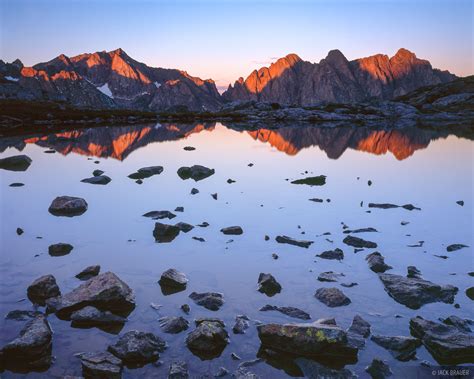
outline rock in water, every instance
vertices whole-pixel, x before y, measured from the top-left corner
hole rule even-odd
[[[465,248],[469,247],[469,246],[462,244],[453,244],[448,246],[447,246],[446,250],[449,252],[451,252],[459,250],[463,248]]]
[[[39,315],[27,322],[20,332],[18,337],[5,345],[0,351],[0,357],[1,367],[12,368],[16,367],[25,370],[43,370],[49,367],[51,363],[52,341],[52,331],[44,315]]]
[[[179,177],[184,180],[190,179],[190,178],[194,180],[195,181],[199,181],[204,179],[214,174],[216,170],[199,165],[194,165],[190,167],[183,167],[179,168],[177,172]]]
[[[94,175],[92,176],[99,176],[105,173],[104,172],[104,171],[97,169],[95,170],[94,170],[92,174]]]
[[[167,218],[168,219],[172,219],[176,217],[176,215],[171,212],[167,210],[164,210],[160,211],[151,211],[146,213],[141,216],[146,217],[148,217],[156,220],[159,219],[163,219]]]
[[[190,224],[184,222],[180,222],[174,225],[179,228],[181,232],[187,233],[193,229],[194,229],[194,226]]]
[[[180,228],[178,226],[165,224],[157,222],[156,224],[155,222],[155,227],[153,233],[156,242],[163,243],[167,243],[172,241],[177,237],[180,232]]]
[[[380,273],[379,277],[385,287],[386,292],[396,301],[412,309],[417,309],[426,304],[436,302],[453,303],[455,296],[459,289],[450,285],[446,285],[442,286],[420,278],[410,278],[392,274]]]
[[[189,377],[188,372],[187,363],[183,361],[175,361],[170,364],[169,372],[168,375],[168,379],[188,379]]]
[[[12,171],[26,171],[29,167],[32,162],[32,161],[28,156],[24,155],[16,155],[18,156],[13,156],[1,159],[0,160],[0,169],[2,169]]]
[[[359,335],[365,338],[367,338],[370,334],[370,324],[360,316],[356,315],[354,318],[350,327],[347,332]]]
[[[393,267],[388,265],[384,263],[384,258],[379,252],[375,252],[366,256],[366,258],[365,258],[368,263],[370,269],[374,272],[378,273],[382,273],[392,268]]]
[[[320,288],[316,291],[314,296],[320,301],[329,307],[335,307],[344,306],[350,304],[351,300],[340,290],[337,288],[334,287],[330,288]]]
[[[189,325],[189,322],[181,316],[177,317],[173,317],[169,316],[168,317],[164,317],[159,319],[159,323],[161,328],[165,333],[176,334],[188,329]]]
[[[54,256],[63,256],[68,254],[73,250],[73,246],[71,244],[65,243],[58,243],[49,246],[48,251],[49,255]]]
[[[299,247],[308,248],[315,241],[311,241],[297,240],[287,236],[282,235],[284,236],[277,236],[275,239],[278,243],[294,245]]]
[[[210,292],[204,293],[200,293],[192,292],[189,296],[196,304],[204,307],[205,308],[213,311],[217,311],[224,303],[223,294],[219,293],[214,293]]]
[[[294,307],[281,307],[269,305],[268,304],[261,308],[260,307],[260,311],[277,311],[291,317],[306,320],[312,319],[310,315],[304,311],[298,308]]]
[[[37,316],[43,315],[42,313],[38,311],[20,310],[15,310],[8,312],[8,313],[5,317],[5,319],[19,321],[27,321],[36,317]]]
[[[468,333],[464,332],[453,326],[426,320],[418,316],[410,319],[410,331],[413,336],[421,339],[421,341],[426,348],[436,360],[440,364],[451,364],[474,363],[474,338]]]
[[[367,241],[363,239],[348,235],[350,236],[345,237],[343,241],[345,244],[358,248],[376,248],[377,246],[376,242]]]
[[[196,329],[189,333],[186,339],[186,344],[191,352],[202,359],[212,359],[219,356],[229,342],[229,337],[227,331],[226,332],[224,322],[218,319],[198,319],[196,322]]]
[[[185,274],[175,269],[171,268],[162,273],[160,278],[159,283],[164,294],[171,294],[182,291],[187,287],[188,280]]]
[[[455,326],[457,328],[462,331],[470,333],[472,331],[470,327],[470,325],[474,325],[474,321],[467,319],[463,319],[459,317],[452,315],[442,320],[441,320],[444,324],[449,325]]]
[[[106,272],[90,279],[72,291],[62,296],[55,298],[47,299],[48,309],[55,312],[59,318],[67,318],[75,311],[90,305],[102,310],[107,310],[117,314],[127,314],[133,310],[135,306],[135,300],[134,293],[128,285],[111,272]]]
[[[337,282],[340,277],[344,277],[345,275],[342,273],[338,273],[331,271],[327,271],[329,272],[324,272],[319,275],[317,279],[318,281],[325,282]]]
[[[82,179],[81,182],[92,184],[100,185],[104,185],[108,184],[111,180],[111,178],[105,175],[99,175],[88,178]]]
[[[349,344],[346,332],[337,326],[324,325],[316,323],[286,324],[265,324],[257,326],[258,334],[261,341],[262,347],[294,355],[315,358],[327,358],[336,359],[342,364],[353,362],[357,362],[357,357],[358,349]]]
[[[163,171],[163,167],[161,166],[149,166],[151,167],[146,167],[136,170],[138,171],[127,176],[130,178],[136,180],[140,180],[148,178],[155,175],[159,175]]]
[[[48,209],[50,213],[56,216],[66,216],[70,217],[77,216],[81,215],[86,212],[88,208],[88,204],[84,199],[76,197],[66,196],[61,196],[55,198]]]
[[[317,256],[324,259],[335,260],[341,260],[344,258],[344,254],[342,250],[338,248],[334,249],[336,250],[331,250],[325,251],[318,255]]]
[[[390,351],[394,358],[400,361],[408,361],[416,358],[416,350],[421,344],[420,339],[411,337],[397,336],[389,336],[373,335],[371,338],[372,341]]]
[[[159,337],[151,333],[149,333],[132,330],[120,336],[119,340],[115,344],[108,346],[108,351],[123,361],[127,365],[140,365],[156,361],[159,357],[159,353],[164,351],[166,348],[166,343]]]
[[[245,334],[245,330],[249,328],[249,319],[247,316],[243,315],[238,315],[237,317],[236,315],[235,323],[232,329],[234,334]]]
[[[72,313],[70,317],[71,319],[71,325],[74,327],[104,326],[107,326],[119,324],[124,324],[127,320],[126,318],[121,316],[115,315],[109,311],[102,311],[92,306],[87,306]]]
[[[317,379],[356,379],[359,377],[348,369],[344,368],[340,369],[335,369],[327,367],[313,360],[305,358],[295,358],[294,362],[298,365],[306,378]]]
[[[119,379],[123,376],[121,375],[122,369],[122,361],[110,353],[108,352],[89,352],[80,354],[78,356],[81,360],[83,377],[88,378],[96,378]]]
[[[390,368],[386,362],[378,358],[374,358],[369,366],[366,367],[365,370],[374,379],[384,379],[392,375]]]
[[[243,231],[241,227],[239,226],[229,226],[231,227],[227,227],[223,228],[220,230],[223,234],[228,235],[239,235],[243,234]]]
[[[45,305],[45,302],[47,299],[56,297],[60,295],[60,290],[53,275],[45,275],[35,280],[27,289],[27,293],[28,297],[33,303],[41,305]]]
[[[326,184],[326,176],[324,175],[318,175],[320,176],[313,177],[309,177],[302,179],[295,180],[290,183],[294,184],[300,184],[314,186],[321,186]]]
[[[281,292],[281,286],[271,274],[260,273],[259,275],[258,282],[258,291],[267,295],[271,297],[275,295],[276,294]]]
[[[99,274],[101,268],[100,265],[92,265],[94,266],[89,266],[76,275],[76,279],[77,278],[81,280],[87,280]]]

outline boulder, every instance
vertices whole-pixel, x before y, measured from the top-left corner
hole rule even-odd
[[[204,293],[200,293],[192,292],[189,296],[196,304],[202,306],[207,309],[214,311],[217,311],[224,303],[223,294],[219,293],[208,292]]]
[[[136,180],[140,180],[151,177],[151,176],[158,175],[163,171],[163,167],[161,166],[149,166],[151,167],[146,167],[138,169],[135,173],[128,175],[129,178]]]
[[[56,313],[59,318],[67,318],[75,311],[90,305],[102,310],[107,310],[119,315],[127,314],[133,310],[135,306],[135,298],[132,289],[112,272],[106,272],[90,279],[72,291],[62,296],[55,298],[47,299],[48,309]]]
[[[352,246],[356,248],[376,248],[377,246],[378,245],[374,242],[368,241],[361,238],[356,237],[352,236],[348,235],[350,236],[345,237],[343,241],[346,244]]]
[[[189,333],[186,339],[186,344],[192,353],[203,359],[212,359],[219,356],[229,342],[229,337],[227,331],[226,332],[224,322],[218,319],[200,319],[196,321],[196,329]]]
[[[469,247],[468,245],[460,244],[452,244],[448,246],[447,246],[446,250],[449,252],[457,251],[458,250]]]
[[[386,292],[396,301],[412,309],[417,309],[426,304],[436,302],[453,303],[455,295],[459,291],[456,287],[449,285],[439,285],[420,278],[410,278],[392,274],[382,273],[378,274],[380,279],[384,285]]]
[[[320,288],[316,291],[314,296],[320,301],[329,307],[335,307],[344,306],[350,304],[351,300],[340,290],[337,288],[334,287],[330,288]]]
[[[473,321],[469,319],[463,319],[459,317],[452,315],[442,320],[441,320],[444,324],[449,325],[455,326],[457,328],[461,331],[469,333],[472,332],[470,325],[474,325],[474,321]]]
[[[194,226],[190,224],[184,222],[180,222],[174,225],[179,228],[181,232],[187,233],[193,229],[194,229]]]
[[[18,156],[13,156],[1,159],[0,160],[0,169],[1,169],[12,171],[26,171],[29,167],[32,162],[31,158],[25,155],[16,155]]]
[[[92,176],[99,176],[105,173],[104,172],[104,171],[97,169],[95,170],[94,170],[92,174],[94,175]]]
[[[312,177],[308,177],[301,179],[295,180],[290,183],[294,184],[301,185],[318,186],[321,186],[326,184],[326,176],[324,175],[320,175],[318,176]]]
[[[153,231],[153,234],[155,238],[155,241],[161,243],[167,243],[172,241],[177,237],[180,232],[180,228],[178,226],[165,224],[158,222],[157,222]]]
[[[178,176],[183,180],[192,179],[195,181],[199,181],[204,179],[214,174],[216,170],[199,165],[194,165],[190,167],[180,167],[177,172]]]
[[[8,343],[0,349],[0,367],[11,368],[18,367],[24,370],[42,370],[47,368],[51,365],[52,339],[52,332],[48,322],[44,315],[38,315],[26,323],[20,332],[18,337]]]
[[[323,259],[336,260],[341,260],[344,258],[344,254],[342,250],[338,248],[334,249],[336,250],[331,250],[325,251],[318,255],[317,256]]]
[[[174,269],[169,269],[162,273],[159,282],[162,291],[164,295],[168,295],[176,293],[185,290],[187,285],[188,281],[185,274]]]
[[[5,317],[5,319],[9,320],[22,321],[27,321],[32,319],[38,316],[43,315],[42,313],[38,311],[22,310],[15,310],[8,312],[8,313]]]
[[[61,196],[55,198],[48,209],[50,213],[56,216],[65,216],[70,217],[77,216],[81,215],[86,212],[88,208],[88,204],[84,199],[76,197],[66,196]]]
[[[112,313],[109,311],[102,311],[92,306],[87,306],[83,308],[72,313],[70,317],[72,327],[77,327],[106,326],[120,324],[124,324],[127,320],[126,318]]]
[[[151,333],[149,333],[132,330],[120,336],[116,343],[108,347],[108,351],[123,361],[127,365],[131,365],[131,366],[144,364],[156,361],[159,357],[159,353],[163,352],[166,348],[166,343],[159,337]]]
[[[384,261],[384,257],[378,252],[373,252],[375,253],[368,254],[365,259],[368,263],[370,269],[374,272],[378,273],[382,273],[390,269],[392,269],[392,266],[387,265]]]
[[[40,277],[35,280],[28,286],[27,291],[27,296],[33,303],[41,305],[45,305],[45,302],[47,299],[56,297],[60,295],[60,290],[53,275],[45,275]]]
[[[82,369],[82,373],[85,378],[95,378],[120,379],[122,376],[122,361],[110,353],[108,352],[88,352],[77,355],[81,360]]]
[[[269,305],[268,304],[259,309],[261,310],[259,311],[277,311],[286,315],[290,317],[292,317],[304,320],[310,320],[311,316],[306,312],[298,308],[294,307],[281,307]]]
[[[96,175],[98,176],[93,176],[89,178],[82,179],[81,182],[92,184],[100,185],[104,185],[108,184],[111,180],[111,178],[105,175]]]
[[[234,334],[245,334],[245,330],[249,328],[249,318],[245,315],[237,315],[235,319],[235,323],[232,329]]]
[[[188,329],[189,325],[189,322],[181,316],[177,317],[173,317],[169,316],[167,317],[163,317],[159,319],[159,324],[164,333],[176,334]]]
[[[260,273],[259,275],[258,282],[258,291],[267,295],[271,297],[281,292],[281,286],[271,274]]]
[[[416,350],[421,344],[420,339],[411,337],[399,336],[391,336],[373,335],[371,338],[372,341],[390,351],[394,358],[400,361],[407,361],[416,359]]]
[[[363,338],[367,338],[370,335],[371,331],[370,329],[371,325],[359,315],[356,315],[353,320],[351,325],[348,330],[348,333],[356,334],[362,336]]]
[[[73,250],[73,246],[71,244],[65,243],[58,243],[49,246],[48,251],[49,255],[54,256],[63,256],[68,254]]]
[[[418,316],[410,319],[410,331],[413,336],[421,339],[422,343],[439,364],[445,364],[450,365],[466,363],[474,363],[474,338],[468,333],[462,331],[456,327],[423,319],[424,318]]]
[[[231,227],[227,227],[223,228],[220,230],[223,234],[228,235],[239,235],[243,234],[243,231],[241,227],[239,226],[229,226]]]
[[[370,375],[372,379],[384,379],[392,375],[392,370],[391,372],[390,368],[386,362],[378,358],[374,358],[369,366],[366,367],[365,370]]]
[[[283,235],[284,236],[277,236],[275,239],[278,243],[294,245],[299,247],[308,248],[314,241],[297,240],[287,236]]]
[[[79,273],[75,277],[81,280],[87,280],[99,274],[101,268],[100,265],[93,265],[87,267]]]
[[[168,379],[189,379],[187,363],[183,361],[175,361],[171,363],[169,368]]]

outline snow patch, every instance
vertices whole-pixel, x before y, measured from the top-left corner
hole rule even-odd
[[[111,98],[113,98],[112,92],[111,91],[108,85],[108,83],[105,83],[103,86],[97,87],[98,90],[107,96]]]
[[[161,83],[155,82],[154,83],[156,87],[156,88],[160,88],[161,87]]]
[[[5,79],[9,81],[18,82],[19,80],[19,78],[15,78],[10,76],[5,76]]]

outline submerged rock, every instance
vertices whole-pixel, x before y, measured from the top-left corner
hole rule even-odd
[[[5,319],[19,321],[26,321],[35,318],[35,317],[43,315],[42,313],[38,311],[22,310],[15,310],[8,312],[8,313],[5,317]]]
[[[462,244],[453,244],[448,246],[447,246],[446,250],[449,252],[451,252],[459,250],[463,248],[465,248],[469,247],[469,246]]]
[[[176,317],[168,316],[169,317],[164,317],[159,319],[159,323],[161,328],[165,333],[176,334],[188,329],[189,325],[189,323],[187,320],[180,316]]]
[[[81,182],[92,184],[100,185],[104,185],[108,184],[111,180],[111,178],[105,175],[99,175],[88,178],[82,179]]]
[[[176,217],[176,215],[169,211],[165,210],[161,211],[151,211],[144,214],[143,213],[143,217],[148,217],[156,220],[159,219],[163,219],[167,218],[168,219],[172,219]]]
[[[118,341],[114,344],[108,347],[108,351],[123,361],[126,365],[139,365],[144,364],[158,360],[159,356],[159,353],[163,352],[166,348],[166,343],[159,337],[151,333],[149,333],[132,330],[120,336]]]
[[[379,277],[385,287],[386,292],[396,301],[412,309],[418,309],[422,306],[429,303],[438,302],[453,303],[455,296],[459,289],[450,285],[446,285],[442,286],[420,278],[412,278],[400,276],[400,275],[381,273]]]
[[[313,360],[308,359],[299,357],[294,360],[294,361],[301,370],[306,378],[317,379],[355,379],[358,377],[350,370],[345,368],[337,369],[328,367],[321,364]]]
[[[177,172],[179,177],[184,180],[191,179],[195,181],[199,181],[204,179],[214,174],[216,170],[199,165],[194,165],[190,167],[183,167],[179,168]]]
[[[12,171],[25,171],[28,169],[32,162],[31,158],[25,155],[18,155],[9,157],[1,159],[0,160],[0,169],[2,169]]]
[[[262,346],[275,350],[301,357],[337,359],[341,364],[353,362],[357,362],[357,357],[358,349],[349,344],[346,332],[339,327],[314,323],[288,324],[272,324],[264,324],[257,327],[258,333]]]
[[[128,175],[128,177],[135,180],[139,180],[148,178],[155,175],[159,175],[163,171],[163,167],[161,166],[149,166],[151,167],[146,167],[138,169],[135,173]]]
[[[267,295],[271,297],[275,295],[276,294],[281,292],[281,286],[271,274],[260,273],[259,275],[258,282],[258,291]]]
[[[423,319],[424,318],[418,316],[410,319],[410,331],[412,335],[420,339],[423,344],[439,364],[451,364],[474,363],[474,338],[469,334],[460,330],[456,327]]]
[[[327,271],[329,272],[324,272],[320,274],[319,275],[317,279],[318,281],[325,282],[337,282],[340,277],[344,277],[345,275],[342,273],[338,273],[331,271]]]
[[[367,227],[369,228],[363,228],[359,229],[351,230],[348,229],[343,231],[344,234],[352,234],[361,233],[374,232],[378,232],[375,228],[371,227]]]
[[[444,324],[449,325],[455,326],[455,327],[464,332],[470,333],[472,331],[470,327],[470,325],[474,325],[474,321],[467,319],[463,319],[459,317],[452,315],[442,320],[441,320]]]
[[[411,337],[397,336],[389,336],[373,335],[371,338],[372,341],[390,351],[395,358],[400,361],[407,361],[411,360],[416,359],[416,350],[421,344],[420,339]]]
[[[4,367],[8,368],[17,367],[22,369],[35,370],[42,370],[48,368],[51,363],[52,341],[52,331],[44,315],[38,315],[26,323],[20,332],[18,337],[8,343],[0,349],[0,367]]]
[[[320,288],[316,291],[314,296],[320,301],[329,307],[335,307],[344,306],[350,304],[351,300],[340,290],[337,288],[334,287],[330,288]]]
[[[369,267],[373,272],[378,273],[382,273],[390,269],[392,269],[392,266],[387,265],[384,261],[384,257],[378,252],[373,252],[375,253],[368,254],[365,259],[368,263]]]
[[[318,175],[320,176],[311,177],[295,180],[290,183],[295,184],[300,184],[314,186],[321,186],[326,184],[326,176],[324,175]]]
[[[261,310],[259,311],[277,311],[286,315],[290,317],[292,317],[305,320],[310,320],[311,316],[306,312],[298,308],[294,307],[281,307],[269,305],[268,304],[259,309]]]
[[[239,226],[229,226],[231,227],[227,227],[223,228],[220,230],[223,234],[228,235],[239,235],[243,234],[243,231],[241,227]]]
[[[294,245],[299,247],[308,248],[314,241],[297,240],[287,236],[283,235],[284,236],[277,236],[275,239],[278,243]]]
[[[348,235],[350,236],[345,237],[343,241],[345,244],[358,248],[376,248],[377,246],[378,245],[374,242],[369,241],[356,237],[352,236]]]
[[[110,353],[108,352],[90,352],[77,355],[81,359],[82,373],[85,378],[95,378],[120,379],[122,370],[122,361]]]
[[[75,311],[90,305],[102,310],[108,310],[116,314],[126,314],[133,310],[135,306],[135,298],[133,292],[128,285],[111,272],[106,272],[90,279],[72,291],[62,296],[55,298],[50,298],[47,302],[49,310],[54,311],[59,318],[67,318]]]
[[[118,324],[123,324],[128,320],[124,317],[120,316],[114,314],[109,311],[102,311],[92,306],[87,306],[72,313],[70,317],[71,319],[71,325],[74,327],[104,326],[108,326]]]
[[[224,322],[218,319],[200,319],[196,321],[196,329],[189,333],[186,339],[186,344],[190,351],[202,359],[212,359],[219,356],[229,342],[229,337],[227,331],[226,332]]]
[[[370,208],[390,209],[393,208],[404,208],[404,209],[412,211],[413,210],[421,210],[421,209],[411,204],[407,204],[403,205],[402,206],[388,203],[369,203],[368,206]]]
[[[384,379],[392,375],[392,370],[391,372],[390,368],[386,362],[378,358],[374,358],[369,366],[366,367],[365,370],[370,375],[372,379]]]
[[[182,304],[184,305],[180,305],[182,306],[180,307],[183,312],[187,314],[189,314],[190,310],[190,306],[187,304]]]
[[[189,379],[187,363],[183,361],[175,361],[171,363],[169,368],[168,379]]]
[[[71,244],[65,243],[58,243],[49,246],[48,251],[49,255],[54,256],[63,256],[68,254],[73,250],[73,246]]]
[[[315,256],[319,257],[323,259],[336,260],[341,260],[344,258],[344,254],[342,250],[338,248],[335,248],[337,249],[325,251],[318,255]]]
[[[235,319],[235,323],[232,329],[234,334],[245,334],[245,330],[249,328],[249,318],[245,315],[237,315]]]
[[[155,229],[154,227],[153,233],[156,242],[163,243],[168,243],[172,241],[177,237],[180,232],[180,228],[178,226],[165,224],[158,222],[155,223]]]
[[[55,198],[48,209],[50,213],[56,216],[66,216],[70,217],[77,216],[81,215],[86,212],[88,208],[88,204],[84,199],[76,197],[66,196],[61,196]]]
[[[41,305],[45,305],[47,299],[56,297],[60,295],[60,290],[53,275],[45,275],[40,277],[33,281],[33,283],[28,286],[27,291],[27,296],[33,303]]]
[[[196,304],[202,306],[207,309],[214,311],[217,311],[224,303],[223,294],[219,293],[208,292],[204,293],[200,293],[192,292],[189,296]]]
[[[81,280],[87,280],[99,274],[101,268],[100,265],[93,265],[87,267],[79,273],[75,277]]]

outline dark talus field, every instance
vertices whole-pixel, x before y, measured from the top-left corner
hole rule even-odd
[[[218,374],[246,378],[324,377],[368,377],[366,370],[391,370],[393,377],[431,375],[430,365],[474,364],[473,315],[473,142],[463,134],[410,127],[387,130],[361,127],[319,127],[312,125],[280,125],[264,122],[250,129],[223,123],[157,124],[71,129],[50,134],[15,135],[0,139],[1,252],[0,256],[1,378],[81,376],[107,372],[108,377],[174,377],[187,370],[190,377],[213,377]]]

